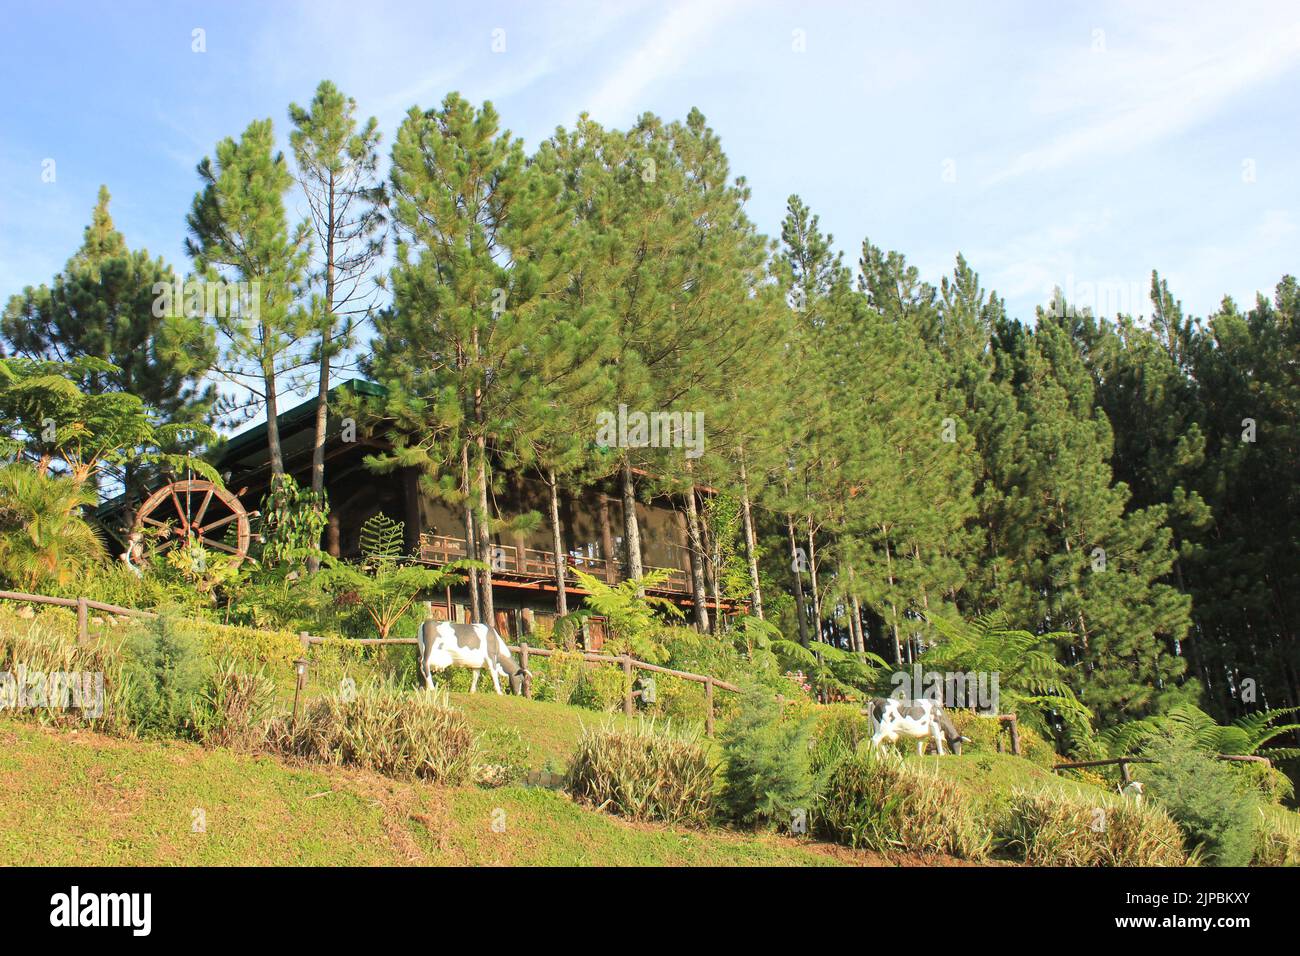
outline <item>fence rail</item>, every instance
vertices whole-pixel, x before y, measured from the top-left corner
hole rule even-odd
[[[627,655],[611,655],[585,651],[579,652],[583,661],[600,664],[614,664],[622,667],[625,675],[624,713],[630,717],[635,711],[635,693],[632,688],[633,671],[648,671],[678,678],[704,685],[706,702],[706,736],[713,736],[715,723],[714,693],[716,689],[737,693],[741,690],[737,685],[710,676],[681,671],[639,660]],[[521,665],[527,672],[529,659],[534,656],[546,658],[559,653],[575,653],[531,646],[524,642],[518,645],[506,645],[511,652],[519,655]],[[417,638],[373,638],[349,640],[350,642],[367,645],[418,645]],[[305,650],[314,645],[326,643],[327,639],[310,635],[304,632],[299,635]],[[523,692],[524,697],[531,697],[531,679],[525,674]]]
[[[1052,769],[1056,771],[1119,765],[1122,783],[1126,785],[1132,781],[1129,764],[1140,763],[1155,763],[1155,759],[1143,757],[1128,756],[1123,757],[1055,764]],[[1216,754],[1216,759],[1234,762],[1256,762],[1272,767],[1271,759],[1256,755]]]
[[[156,613],[118,606],[81,597],[75,598],[61,598],[45,595],[31,594],[23,592],[0,591],[0,599],[73,608],[77,609],[78,627],[78,641],[85,644],[89,639],[89,610],[98,610],[110,614],[152,619],[158,617]]]
[[[505,544],[493,544],[492,572],[534,580],[553,580],[556,575],[556,555],[551,551]],[[574,587],[579,582],[573,570],[580,569],[610,584],[627,579],[626,570],[620,561],[574,553],[560,555],[566,584]],[[464,538],[426,533],[420,536],[419,561],[436,565],[442,565],[466,558],[470,552]],[[685,569],[645,566],[645,573],[659,570],[667,572],[665,580],[653,590],[675,594],[689,594],[691,590],[689,575]]]
[[[631,715],[635,710],[635,695],[631,687],[633,670],[649,671],[703,684],[706,698],[706,734],[712,737],[714,730],[714,689],[739,692],[740,687],[710,676],[675,670],[635,659],[627,655],[617,656],[582,651],[583,661],[621,665],[627,677],[624,704],[624,714]],[[0,591],[0,599],[73,608],[78,611],[78,641],[85,644],[89,639],[89,610],[97,610],[110,614],[150,619],[158,618],[158,613],[119,606],[82,597],[66,598],[12,591]],[[534,648],[522,642],[518,645],[507,645],[512,652],[520,655],[520,663],[526,669],[530,656],[549,657],[559,652],[546,648]],[[368,638],[364,639],[348,639],[349,643],[364,645],[418,645],[416,638]],[[305,651],[315,644],[326,643],[326,639],[301,632],[299,636]],[[531,680],[525,675],[524,696],[531,696]]]

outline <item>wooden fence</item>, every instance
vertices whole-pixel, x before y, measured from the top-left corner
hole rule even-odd
[[[635,693],[632,688],[634,671],[645,671],[675,677],[704,685],[706,708],[706,736],[713,736],[715,721],[714,690],[740,692],[739,686],[708,675],[702,675],[671,669],[633,658],[629,655],[610,655],[584,651],[579,653],[583,661],[600,664],[613,664],[621,666],[625,675],[624,713],[629,716],[635,713]],[[546,648],[532,647],[525,642],[518,645],[507,645],[511,652],[518,655],[520,664],[527,672],[530,657],[550,657],[558,653],[569,653]],[[417,638],[371,638],[357,639],[353,642],[365,645],[418,645]],[[325,643],[326,639],[301,633],[300,638],[306,650],[315,644]],[[532,697],[531,678],[525,672],[522,696]]]
[[[1124,757],[1056,764],[1052,769],[1057,772],[1070,769],[1077,769],[1116,765],[1120,768],[1121,780],[1123,785],[1130,783],[1132,778],[1128,766],[1135,763],[1152,763],[1157,762],[1151,758],[1126,756]],[[1251,762],[1262,763],[1271,768],[1270,758],[1254,755],[1217,754],[1216,758],[1220,760],[1239,762]]]
[[[621,665],[625,675],[624,713],[631,716],[635,710],[635,696],[631,686],[633,671],[638,670],[664,674],[704,685],[706,702],[706,734],[712,737],[714,730],[714,694],[716,689],[739,693],[740,687],[708,675],[701,675],[675,670],[635,659],[628,655],[616,656],[582,651],[583,661]],[[149,619],[158,618],[157,613],[118,606],[82,597],[64,598],[20,592],[0,591],[0,599],[73,608],[77,609],[78,625],[78,641],[85,644],[89,639],[89,612],[94,609],[109,614]],[[509,648],[519,656],[521,665],[527,670],[530,656],[549,657],[558,652],[551,649],[530,647],[526,642]],[[350,643],[362,645],[418,645],[416,638],[370,638],[366,639],[350,639]],[[315,637],[303,632],[298,635],[306,652],[313,644],[325,643],[325,638]],[[531,680],[525,674],[524,697],[531,697]]]
[[[30,594],[22,592],[0,591],[0,600],[11,600],[73,608],[77,609],[78,627],[78,641],[83,644],[89,640],[89,610],[98,610],[109,614],[145,618],[157,618],[157,613],[122,607],[93,600],[84,597],[72,598],[61,598],[44,595]]]
[[[704,684],[706,701],[706,735],[714,736],[714,694],[716,689],[739,692],[738,686],[713,677],[675,670],[635,659],[627,655],[616,656],[582,651],[583,661],[622,665],[625,677],[624,714],[631,716],[635,710],[635,695],[632,689],[633,670],[649,671]],[[158,618],[156,613],[114,605],[82,597],[68,598],[0,590],[0,599],[73,608],[77,610],[79,643],[89,641],[89,610],[97,610],[109,614],[149,619]],[[1119,766],[1124,785],[1131,781],[1129,764],[1154,762],[1149,758],[1121,757],[1097,760],[1056,764],[1052,769],[1057,771],[1115,765]],[[526,642],[519,645],[508,645],[511,652],[519,655],[521,666],[526,670],[531,656],[548,657],[561,652],[551,649],[530,647]],[[370,639],[351,639],[351,643],[363,645],[418,645],[416,638],[374,638]],[[1013,755],[1021,754],[1016,715],[998,715],[997,720],[1008,725]],[[1257,762],[1272,766],[1268,758],[1256,755],[1217,754],[1217,759],[1240,762]],[[306,652],[313,644],[325,643],[326,639],[301,632],[299,637]],[[524,697],[531,697],[531,679],[525,674]]]

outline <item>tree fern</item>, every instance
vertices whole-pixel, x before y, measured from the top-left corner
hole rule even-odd
[[[363,557],[363,563],[370,565],[394,563],[404,555],[404,522],[395,520],[380,512],[367,519],[363,524],[360,531],[360,547]]]
[[[1039,635],[1026,630],[1010,628],[1004,614],[997,612],[979,617],[972,622],[935,615],[928,617],[938,636],[938,642],[920,657],[920,662],[926,669],[998,674],[1000,710],[1016,713],[1022,722],[1049,736],[1057,736],[1056,728],[1063,724],[1072,740],[1079,741],[1092,737],[1092,712],[1080,701],[1070,683],[1070,670],[1056,658],[1058,643],[1073,638],[1068,632],[1052,632]]]
[[[639,582],[631,579],[612,585],[577,568],[572,568],[581,586],[589,592],[585,602],[589,608],[606,619],[617,643],[622,643],[633,654],[654,663],[663,657],[663,651],[654,637],[662,622],[660,614],[680,619],[683,613],[670,600],[646,594],[637,596],[638,586],[643,589],[652,589],[663,586],[670,572],[662,569],[646,573]]]
[[[1300,729],[1300,723],[1278,723],[1283,717],[1300,712],[1300,707],[1279,708],[1254,712],[1244,716],[1227,725],[1221,725],[1205,712],[1191,705],[1179,705],[1166,713],[1120,724],[1101,733],[1099,739],[1111,755],[1120,756],[1133,753],[1154,736],[1173,731],[1184,737],[1205,753],[1218,754],[1263,756],[1275,761],[1300,756],[1300,747],[1265,747],[1267,743],[1281,734]]]

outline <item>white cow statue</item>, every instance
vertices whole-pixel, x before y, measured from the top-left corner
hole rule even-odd
[[[1136,804],[1141,805],[1144,791],[1143,783],[1139,781],[1131,781],[1126,784],[1120,784],[1117,789],[1120,795],[1130,799]]]
[[[953,753],[959,756],[962,744],[971,740],[959,734],[951,720],[938,702],[927,699],[902,700],[897,698],[877,698],[871,700],[866,710],[873,729],[873,735],[870,744],[871,750],[877,750],[886,743],[895,744],[902,737],[916,739],[918,755],[923,755],[928,740],[933,741],[938,755],[944,755],[945,740]]]
[[[419,666],[426,688],[433,688],[432,673],[453,666],[465,667],[474,671],[470,692],[475,692],[481,672],[487,668],[497,693],[502,695],[501,678],[507,679],[513,694],[522,695],[524,677],[527,672],[514,660],[507,645],[496,630],[483,624],[466,624],[428,619],[423,622],[417,636],[419,651]]]

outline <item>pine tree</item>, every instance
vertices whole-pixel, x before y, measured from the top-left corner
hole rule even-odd
[[[1095,406],[1092,383],[1067,326],[1068,311],[1050,312],[1040,311],[1036,331],[1016,333],[1013,375],[1024,427],[1011,453],[996,458],[993,467],[1005,498],[999,531],[1009,557],[1010,580],[1001,588],[1002,603],[1036,622],[1040,629],[1070,630],[1075,640],[1062,650],[1076,669],[1076,689],[1083,702],[1106,720],[1143,715],[1188,698],[1196,686],[1178,686],[1186,663],[1173,654],[1173,645],[1187,633],[1190,601],[1167,581],[1174,557],[1164,505],[1128,511],[1129,488],[1113,481],[1110,466],[1113,432],[1103,412]]]
[[[399,131],[392,155],[392,215],[399,230],[397,260],[392,271],[393,307],[376,320],[373,369],[393,389],[388,409],[399,426],[395,451],[386,466],[418,466],[425,472],[425,487],[450,500],[464,502],[471,555],[484,563],[477,591],[482,621],[491,624],[495,618],[491,571],[494,523],[489,504],[492,480],[489,449],[508,452],[508,439],[530,384],[527,376],[529,349],[544,317],[543,299],[565,285],[563,243],[552,241],[566,213],[559,202],[560,182],[543,167],[527,165],[521,141],[501,129],[490,102],[477,109],[454,93],[437,110],[410,110]]]
[[[614,344],[607,315],[603,315],[590,303],[588,290],[579,277],[593,240],[591,224],[584,221],[580,213],[588,199],[585,182],[576,174],[579,166],[574,153],[583,147],[577,135],[561,130],[530,159],[537,175],[549,177],[559,188],[558,204],[567,212],[546,241],[562,258],[563,280],[555,282],[558,293],[545,297],[537,314],[535,340],[520,371],[522,390],[509,444],[520,465],[537,469],[548,487],[547,515],[554,558],[557,614],[568,614],[565,556],[567,552],[560,508],[561,489],[576,491],[609,476],[614,467],[608,450],[597,447],[592,436],[597,413],[612,404],[611,358]],[[607,553],[603,559],[615,567],[615,556]]]
[[[9,301],[0,328],[15,355],[33,359],[62,361],[86,358],[100,359],[114,367],[110,371],[90,370],[77,383],[80,390],[91,395],[116,392],[137,396],[161,423],[207,425],[211,416],[215,389],[201,380],[215,355],[213,333],[201,320],[180,310],[157,309],[161,289],[171,290],[177,278],[170,267],[142,250],[130,250],[111,219],[109,190],[101,186],[91,224],[86,228],[83,244],[49,286],[29,287]],[[110,477],[131,492],[140,492],[146,476],[129,455],[119,469],[110,469]]]
[[[312,278],[322,291],[321,299],[313,303],[317,327],[317,405],[313,448],[311,490],[318,497],[324,490],[324,451],[329,410],[328,401],[332,364],[352,345],[356,326],[370,311],[375,287],[370,271],[383,252],[381,189],[376,180],[379,134],[375,117],[358,126],[355,100],[342,94],[331,82],[321,81],[308,110],[291,103],[288,113],[294,128],[290,136],[300,182],[308,204],[320,254],[318,269]]]
[[[1300,463],[1300,415],[1300,287],[1290,275],[1277,284],[1272,301],[1259,295],[1253,308],[1244,314],[1230,298],[1189,341],[1190,371],[1203,411],[1199,426],[1205,438],[1205,462],[1193,484],[1213,513],[1201,547],[1187,561],[1186,579],[1195,600],[1197,663],[1209,683],[1216,712],[1228,718],[1262,707],[1293,706],[1300,702],[1300,599],[1300,572],[1294,559],[1294,544],[1300,534],[1300,492],[1294,478]]]
[[[185,248],[208,283],[223,277],[244,284],[239,308],[223,308],[208,316],[222,335],[224,347],[218,374],[250,392],[266,411],[269,459],[274,476],[285,473],[278,426],[279,400],[278,378],[302,364],[297,348],[309,325],[308,312],[296,305],[310,252],[309,226],[304,221],[290,233],[283,198],[294,181],[282,153],[275,151],[272,123],[269,119],[251,122],[238,142],[228,137],[217,144],[215,162],[206,156],[197,168],[203,189],[196,195],[187,222],[189,230]]]

